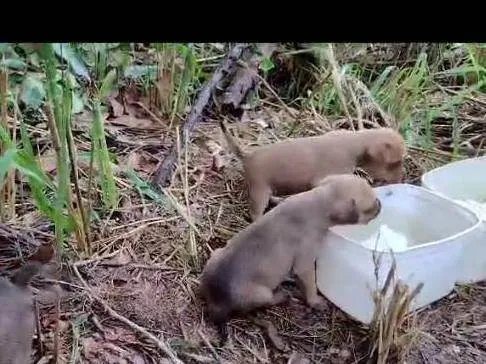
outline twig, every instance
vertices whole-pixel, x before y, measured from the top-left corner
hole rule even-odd
[[[41,326],[40,319],[39,305],[36,299],[34,299],[34,310],[36,322],[36,327],[37,335],[38,341],[37,339],[38,347],[38,352],[40,353],[40,357],[44,355],[43,341],[42,336],[42,330]]]
[[[100,266],[119,267],[126,267],[130,269],[138,269],[153,270],[172,271],[176,272],[179,271],[183,271],[183,269],[181,268],[175,268],[169,267],[165,265],[159,264],[155,264],[151,265],[134,263],[121,264],[113,263],[104,263],[103,262],[99,263]]]
[[[166,126],[166,123],[165,123],[153,112],[145,105],[141,102],[133,102],[132,104],[136,105],[143,109],[152,119],[158,123],[163,126]]]
[[[207,338],[202,332],[199,328],[197,331],[197,332],[206,345],[210,350],[213,356],[217,363],[220,363],[221,361],[221,360],[218,354],[213,346]]]
[[[144,328],[131,321],[125,317],[120,315],[115,311],[103,300],[94,293],[91,288],[83,278],[79,272],[78,268],[81,264],[77,263],[73,265],[73,269],[76,275],[82,284],[89,295],[94,299],[99,302],[108,313],[114,318],[122,322],[145,337],[151,341],[172,360],[173,363],[178,364],[184,364],[181,360],[177,358],[176,354],[172,351],[168,345],[149,332]]]
[[[58,363],[59,359],[59,346],[60,318],[60,298],[59,293],[56,289],[56,302],[55,313],[55,317],[56,325],[55,323],[54,342],[54,356],[53,360],[54,364]]]

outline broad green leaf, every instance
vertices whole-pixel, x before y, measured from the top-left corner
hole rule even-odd
[[[127,68],[130,62],[131,58],[130,54],[128,52],[121,50],[115,50],[110,53],[109,64],[110,66],[115,67],[119,67],[123,69]]]
[[[40,60],[39,55],[35,52],[29,56],[29,60],[31,64],[35,67],[40,67]]]
[[[105,77],[103,81],[102,82],[101,87],[99,92],[100,98],[102,100],[108,96],[111,91],[113,87],[113,85],[116,79],[116,69],[111,69]]]
[[[15,70],[24,70],[27,66],[25,62],[20,59],[12,58],[7,58],[9,59],[4,59],[0,60],[0,67],[4,67]]]
[[[260,65],[260,67],[264,73],[268,72],[274,68],[275,68],[275,66],[271,59],[267,57],[264,57]]]
[[[0,43],[0,54],[2,54],[9,50],[10,48],[10,44],[8,43]]]
[[[134,65],[127,67],[124,72],[124,76],[127,78],[138,79],[143,77],[147,77],[151,80],[155,80],[157,76],[157,65]]]
[[[24,80],[22,84],[22,90],[20,96],[20,100],[26,105],[34,109],[38,109],[41,106],[46,95],[46,92],[43,84],[40,80],[36,78],[31,76],[27,76]]]
[[[84,109],[84,102],[82,98],[77,93],[73,91],[72,96],[72,114],[76,114],[81,113]]]
[[[166,209],[170,209],[172,212],[173,208],[171,203],[167,199],[165,195],[161,194],[157,191],[147,182],[138,176],[138,174],[132,169],[128,169],[124,172],[129,179],[132,185],[136,187],[140,192],[142,194],[154,201],[162,207]]]
[[[22,152],[17,153],[15,160],[16,168],[20,171],[27,176],[31,178],[44,187],[54,188],[51,182],[45,173],[39,165],[37,160],[24,151],[20,151]]]
[[[74,51],[68,43],[54,43],[53,46],[54,51],[57,55],[65,60],[69,65],[73,71],[73,72],[89,81],[90,79],[88,70],[80,56]]]

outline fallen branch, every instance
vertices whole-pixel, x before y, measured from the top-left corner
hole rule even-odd
[[[243,44],[239,43],[232,49],[227,57],[200,92],[195,103],[180,132],[180,143],[181,147],[187,144],[190,134],[195,125],[202,120],[204,112],[213,101],[217,104],[219,110],[229,109],[232,111],[239,110],[240,106],[246,99],[249,91],[257,88],[261,79],[258,74],[258,58],[248,44]],[[168,187],[170,183],[175,169],[177,158],[177,145],[174,144],[168,154],[159,166],[152,179],[152,183],[159,189]],[[260,51],[264,57],[270,57],[276,48],[270,44],[263,43],[259,45]]]
[[[229,74],[233,73],[238,59],[247,45],[238,43],[231,51],[226,59],[199,93],[197,99],[180,132],[180,137],[181,145],[184,145],[194,127],[202,118],[204,111],[212,100],[212,95],[215,88],[220,84],[221,80]],[[174,144],[170,151],[156,171],[152,179],[152,182],[156,188],[166,187],[170,184],[175,168],[175,164],[177,160],[177,145]]]
[[[168,345],[149,332],[144,328],[131,321],[125,317],[120,315],[115,311],[103,300],[93,292],[91,288],[83,278],[79,272],[78,267],[79,266],[83,265],[83,262],[79,262],[73,265],[73,269],[76,275],[82,284],[84,288],[89,295],[103,306],[104,310],[108,312],[110,316],[122,322],[145,337],[151,341],[162,351],[170,358],[173,363],[178,364],[184,364],[181,360],[177,358],[176,354],[172,351]]]

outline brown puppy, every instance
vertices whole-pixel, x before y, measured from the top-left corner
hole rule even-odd
[[[224,248],[215,250],[206,265],[201,276],[200,293],[207,303],[209,317],[217,326],[224,344],[227,336],[225,323],[233,312],[246,312],[259,307],[277,304],[283,301],[286,297],[281,291],[274,292],[289,272],[295,273],[308,305],[318,309],[323,303],[323,298],[318,295],[315,279],[315,262],[317,250],[330,226],[342,224],[366,224],[380,212],[381,205],[370,185],[362,178],[352,175],[331,175],[321,181],[316,188],[290,197],[231,239]]]
[[[227,129],[225,123],[221,120],[220,125],[230,148],[243,162],[249,193],[250,214],[253,221],[259,218],[264,212],[272,196],[281,196],[294,194],[308,190],[315,186],[317,182],[328,175],[353,173],[355,168],[359,167],[366,171],[374,180],[386,183],[396,183],[401,181],[403,177],[403,157],[405,150],[405,144],[401,134],[389,128],[372,129],[355,132],[342,130],[329,132],[321,136],[292,139],[261,147],[250,153],[245,153],[238,145]]]
[[[0,277],[0,364],[29,364],[32,348],[32,342],[35,326],[35,318],[34,314],[32,294],[29,289],[28,285],[32,277],[37,274],[42,264],[37,262],[29,262],[14,275],[11,280],[4,277]]]

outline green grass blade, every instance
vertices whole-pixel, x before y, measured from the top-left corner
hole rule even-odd
[[[10,148],[5,151],[5,152],[0,158],[0,187],[2,187],[4,183],[5,178],[12,167],[14,159],[18,151],[14,148]]]
[[[101,185],[103,197],[103,201],[106,207],[111,209],[116,207],[117,203],[117,192],[115,180],[109,156],[105,135],[103,120],[101,110],[101,106],[99,101],[94,102],[93,112],[92,139],[95,161],[98,163],[101,176]]]

